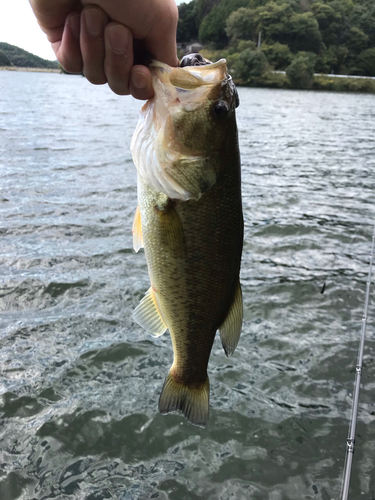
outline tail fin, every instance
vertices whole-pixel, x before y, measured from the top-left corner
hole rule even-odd
[[[159,401],[159,410],[161,414],[166,414],[176,410],[181,410],[187,420],[193,424],[204,428],[207,424],[209,412],[209,381],[208,377],[199,387],[190,387],[180,382],[176,381],[169,371],[165,381]]]

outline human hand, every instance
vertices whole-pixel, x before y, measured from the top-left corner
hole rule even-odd
[[[178,66],[176,51],[176,32],[178,17],[178,11],[174,0],[29,0],[42,30],[46,33],[58,60],[65,70],[70,73],[83,73],[92,84],[107,84],[116,94],[123,95],[131,94],[137,99],[149,99],[153,94],[150,70],[143,64],[138,64],[138,58],[146,51],[154,58],[172,66]]]

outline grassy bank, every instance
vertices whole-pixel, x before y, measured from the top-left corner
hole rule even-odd
[[[375,80],[366,78],[353,78],[337,77],[329,75],[315,75],[313,85],[311,90],[318,90],[340,92],[350,92],[371,93],[375,94]],[[255,78],[246,83],[239,79],[234,78],[236,85],[240,86],[287,89],[291,89],[295,88],[291,84],[286,74],[278,73],[269,73],[264,76]]]
[[[328,75],[315,75],[314,79],[313,90],[322,90],[342,92],[350,92],[375,93],[375,80],[367,78],[354,78],[336,77]]]
[[[27,67],[7,66],[0,66],[0,70],[7,71],[17,71],[36,72],[40,72],[57,73],[61,73],[60,69],[54,68],[41,68]]]

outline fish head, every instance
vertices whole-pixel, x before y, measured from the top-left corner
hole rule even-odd
[[[238,95],[234,84],[228,72],[225,58],[211,64],[199,54],[183,59],[181,67],[173,67],[154,60],[150,66],[153,83],[154,95],[142,108],[139,121],[132,140],[131,147],[134,162],[137,168],[139,178],[155,190],[164,194],[169,198],[183,200],[198,200],[215,182],[221,166],[219,159],[225,147],[236,135],[235,109],[238,105]]]
[[[164,127],[162,136],[158,139],[163,142],[163,146],[180,153],[200,155],[219,150],[222,143],[226,136],[228,128],[235,119],[235,109],[239,104],[237,91],[231,77],[228,73],[225,58],[213,63],[206,60],[199,54],[193,54],[188,60],[185,56],[180,67],[172,67],[155,61],[151,66],[155,96],[154,124],[156,132]]]

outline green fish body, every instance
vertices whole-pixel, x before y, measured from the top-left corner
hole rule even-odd
[[[239,277],[243,238],[243,222],[241,196],[240,161],[235,113],[238,98],[234,85],[227,73],[225,59],[213,64],[175,68],[156,62],[151,66],[155,95],[142,109],[141,118],[132,140],[132,151],[138,174],[138,207],[133,225],[134,248],[144,247],[151,284],[149,291],[134,312],[133,318],[153,335],[161,335],[168,328],[172,338],[174,359],[159,400],[159,411],[164,414],[179,409],[191,423],[204,427],[208,421],[209,403],[209,386],[207,367],[216,331],[219,330],[223,346],[228,357],[234,352],[239,339],[242,323],[242,298]]]

